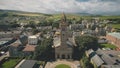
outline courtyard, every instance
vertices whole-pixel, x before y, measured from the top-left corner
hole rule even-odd
[[[71,67],[65,64],[60,64],[55,67],[56,68],[69,68]]]
[[[48,62],[47,63],[45,67],[46,68],[77,68],[79,65],[80,67],[80,65],[79,61],[73,61],[61,60],[56,60],[58,61]]]

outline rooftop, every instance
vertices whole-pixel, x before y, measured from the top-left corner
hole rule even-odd
[[[104,61],[94,52],[95,51],[91,49],[85,52],[89,55],[89,56],[91,59],[97,66],[98,67],[104,63]]]
[[[1,31],[0,34],[10,34],[17,33],[21,33],[21,31]]]
[[[55,37],[54,40],[54,45],[52,46],[56,47],[60,46],[60,44],[61,42],[59,37]]]
[[[99,50],[95,52],[99,55],[101,55],[102,60],[107,64],[109,65],[120,64],[119,61],[120,63],[120,59],[118,55],[120,55],[120,51],[110,50]]]
[[[102,65],[102,68],[120,68],[120,65]]]
[[[113,33],[109,33],[107,34],[115,37],[119,39],[120,39],[120,33],[114,32]]]
[[[11,45],[11,46],[16,47],[20,46],[20,44],[18,43],[14,43],[12,44]]]
[[[29,36],[29,38],[37,38],[34,34],[33,36]]]
[[[61,42],[60,37],[55,37],[54,39],[54,43],[53,47],[57,47],[61,46]],[[70,38],[67,42],[66,40],[67,45],[68,45],[72,47],[74,44]]]
[[[35,60],[25,60],[20,66],[19,68],[33,68],[36,62]]]
[[[35,51],[35,47],[37,46],[33,45],[29,45],[27,44],[25,48],[24,47],[23,51],[31,51],[29,52],[34,51]]]
[[[94,56],[90,59],[95,62],[95,63],[98,67],[104,63],[102,59],[97,55]]]
[[[0,45],[5,43],[9,41],[0,41]]]
[[[8,41],[12,39],[13,38],[0,38],[0,41]]]

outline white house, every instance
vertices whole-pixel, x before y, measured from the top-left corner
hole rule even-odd
[[[29,36],[28,39],[28,44],[32,45],[36,45],[38,42],[38,37],[34,35],[33,36]]]

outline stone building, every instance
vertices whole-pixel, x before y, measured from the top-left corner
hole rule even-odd
[[[120,68],[120,58],[119,57],[120,51],[112,50],[103,50],[99,49],[95,51],[92,49],[90,49],[86,51],[87,58],[88,56],[90,60],[94,67],[95,68]]]
[[[14,43],[10,44],[9,48],[9,52],[10,56],[15,57],[19,57],[17,56],[22,57],[24,56],[24,55],[22,51],[27,43],[28,37],[23,35],[21,35],[18,40],[17,39]]]
[[[60,24],[60,37],[54,38],[54,42],[55,52],[55,58],[58,59],[72,59],[73,51],[73,44],[71,40],[70,42],[69,34],[69,30],[68,32],[67,26],[66,17],[64,13]]]
[[[22,56],[22,52],[21,51],[23,47],[22,46],[20,43],[14,43],[10,45],[9,50],[9,55],[14,57],[15,55],[15,57],[18,56]]]
[[[34,35],[33,36],[29,36],[28,39],[28,44],[33,45],[37,45],[38,41],[38,37]]]
[[[22,51],[24,53],[24,57],[25,56],[33,55],[35,51],[36,46],[34,45],[30,45],[28,43]]]
[[[119,48],[120,48],[120,33],[114,32],[113,33],[109,33],[106,35],[106,39],[107,39],[109,43],[113,44]]]

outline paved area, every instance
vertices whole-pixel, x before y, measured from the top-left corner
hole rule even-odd
[[[64,64],[68,65],[72,68],[78,68],[76,67],[80,65],[79,61],[73,61],[61,60],[56,60],[58,61],[51,62],[47,62],[46,66],[44,67],[47,68],[55,68],[57,66],[55,65]]]
[[[17,64],[15,68],[19,68],[19,67],[25,60],[24,58],[18,65]]]

